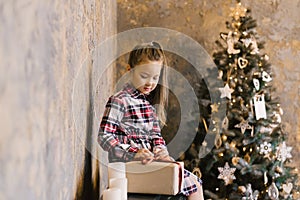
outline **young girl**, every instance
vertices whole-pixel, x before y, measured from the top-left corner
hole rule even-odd
[[[153,42],[145,44],[137,45],[131,52],[129,56],[130,82],[126,84],[122,90],[109,98],[100,126],[98,141],[101,147],[108,152],[110,162],[126,162],[134,160],[139,160],[144,164],[150,163],[154,160],[161,161],[175,161],[169,155],[165,141],[161,135],[160,124],[166,124],[166,118],[164,108],[167,103],[168,95],[167,83],[166,58],[160,45],[156,42]],[[184,186],[181,193],[188,197],[189,200],[203,200],[202,187],[202,181],[190,172],[185,169],[184,176]],[[158,105],[156,110],[154,105]]]

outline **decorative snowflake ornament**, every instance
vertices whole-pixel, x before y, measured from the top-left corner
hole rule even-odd
[[[279,161],[285,162],[287,160],[285,159],[292,158],[291,152],[292,148],[293,147],[287,147],[285,142],[283,142],[283,143],[279,145],[280,146],[275,149],[277,149],[276,156],[277,157]]]
[[[260,148],[260,154],[268,155],[272,150],[272,146],[271,143],[269,143],[265,141],[264,143],[260,144],[259,150]]]
[[[236,169],[237,168],[230,168],[229,164],[227,163],[229,162],[226,162],[224,167],[218,167],[218,169],[220,173],[218,177],[218,179],[223,179],[225,183],[225,185],[231,184],[234,179],[236,179],[235,175],[234,177],[234,173]]]

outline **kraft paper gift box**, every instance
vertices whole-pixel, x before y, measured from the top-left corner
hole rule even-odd
[[[153,162],[149,164],[144,165],[139,161],[134,161],[126,163],[126,177],[128,181],[128,192],[131,193],[156,194],[171,195],[175,195],[180,192],[183,185],[184,171],[184,166],[183,162]]]

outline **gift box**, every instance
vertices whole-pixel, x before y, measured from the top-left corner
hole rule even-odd
[[[126,177],[128,181],[128,192],[131,193],[155,194],[170,195],[175,195],[180,192],[183,184],[184,172],[184,166],[183,162],[153,162],[145,165],[138,161],[134,161],[126,163]]]

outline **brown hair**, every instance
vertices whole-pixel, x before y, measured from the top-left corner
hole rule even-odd
[[[156,110],[157,115],[161,123],[161,124],[165,125],[166,123],[166,117],[165,108],[168,102],[167,68],[167,62],[166,57],[162,48],[160,44],[156,42],[149,42],[151,43],[146,43],[135,46],[133,50],[130,53],[128,63],[130,66],[130,68],[134,68],[135,66],[145,62],[154,61],[162,61],[163,63],[157,87],[149,94],[150,103],[153,105],[159,105]]]

